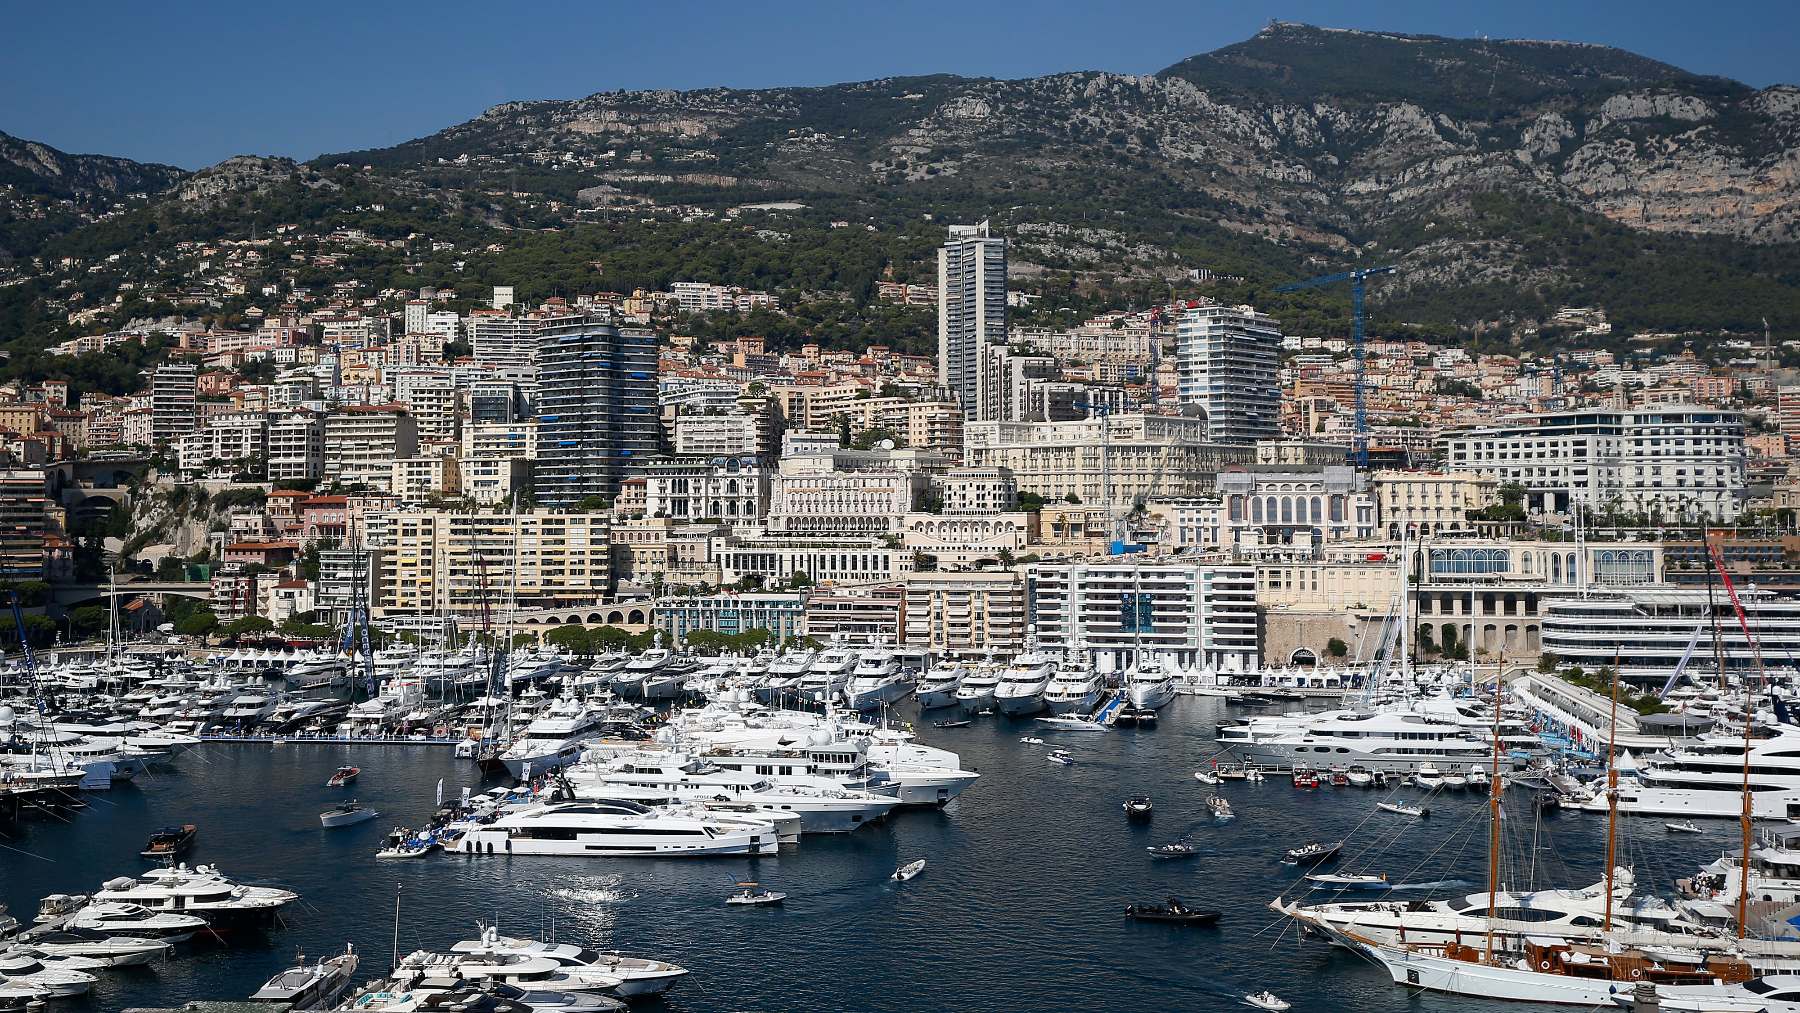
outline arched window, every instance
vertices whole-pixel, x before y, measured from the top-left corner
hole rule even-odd
[[[1244,497],[1240,495],[1234,495],[1229,498],[1229,518],[1232,522],[1244,520]]]
[[[1343,495],[1333,495],[1330,500],[1330,508],[1331,512],[1330,519],[1335,522],[1342,522],[1345,518],[1345,503]]]
[[[1263,501],[1259,498],[1253,498],[1251,502],[1251,519],[1253,523],[1259,523],[1263,521]]]
[[[1292,523],[1294,519],[1293,512],[1293,502],[1291,497],[1281,497],[1281,519],[1283,523]]]
[[[1562,577],[1561,554],[1553,553],[1551,556],[1551,568],[1550,577],[1551,583],[1562,583]]]
[[[1322,507],[1322,499],[1317,496],[1313,496],[1310,502],[1310,513],[1308,520],[1315,524],[1323,522],[1325,518]]]

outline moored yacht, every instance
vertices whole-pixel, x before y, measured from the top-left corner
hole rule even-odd
[[[956,700],[964,709],[975,712],[994,708],[996,691],[1001,678],[1002,666],[992,662],[982,662],[964,673],[961,684],[955,693]]]
[[[1432,764],[1459,771],[1484,761],[1491,751],[1490,745],[1473,737],[1458,725],[1407,712],[1376,713],[1338,712],[1309,719],[1300,717],[1295,724],[1262,736],[1232,737],[1221,735],[1220,742],[1229,746],[1247,764],[1266,767],[1305,767],[1322,768],[1338,765],[1359,765],[1372,770],[1407,772]]]
[[[516,778],[526,777],[526,773],[545,773],[562,767],[579,759],[584,738],[598,734],[606,721],[606,712],[569,698],[561,698],[551,704],[548,710],[530,722],[519,737],[499,757],[507,772]]]
[[[899,660],[891,651],[878,648],[864,652],[858,662],[844,691],[847,706],[856,711],[867,712],[877,711],[904,698],[911,688],[911,681],[901,667]]]
[[[818,704],[830,703],[841,695],[858,665],[859,657],[855,651],[834,647],[824,651],[815,659],[811,667],[800,683],[800,697],[805,703]]]
[[[619,996],[634,997],[663,993],[690,972],[679,966],[663,961],[592,949],[569,944],[501,936],[495,928],[485,927],[479,940],[459,942],[451,947],[453,953],[521,954],[550,960],[566,971],[578,969],[600,973],[620,981],[610,990]]]
[[[957,690],[961,687],[966,670],[960,662],[944,662],[928,671],[918,684],[916,698],[921,711],[956,705],[957,700]]]
[[[296,893],[275,888],[241,885],[226,879],[211,866],[201,865],[193,868],[178,866],[151,870],[135,878],[121,877],[108,881],[93,896],[93,901],[134,903],[152,911],[186,913],[204,918],[214,931],[246,926],[257,927],[270,925],[279,909],[299,898]]]
[[[490,823],[472,823],[461,826],[462,836],[445,843],[445,851],[490,855],[553,855],[595,857],[710,857],[773,853],[779,849],[774,827],[767,822],[701,815],[674,808],[654,808],[626,800],[586,800],[535,805],[504,814]]]
[[[1045,705],[1053,715],[1075,714],[1086,715],[1092,712],[1101,697],[1104,686],[1103,676],[1084,662],[1076,662],[1060,666],[1047,684],[1043,697]]]
[[[994,705],[1001,713],[1016,716],[1026,716],[1038,713],[1045,708],[1044,694],[1055,670],[1054,661],[1049,655],[1035,651],[1028,651],[1017,656],[1001,673],[994,692]]]
[[[1166,666],[1157,661],[1153,660],[1133,666],[1127,675],[1127,696],[1132,707],[1159,710],[1173,700],[1176,694],[1176,675]]]
[[[587,763],[571,770],[568,780],[578,797],[631,799],[645,803],[727,801],[742,803],[773,814],[794,813],[801,817],[803,833],[846,833],[879,821],[901,803],[896,796],[847,788],[833,779],[816,775],[790,774],[777,781],[765,776],[723,768],[713,763],[676,753],[646,751],[618,755],[599,763]]]

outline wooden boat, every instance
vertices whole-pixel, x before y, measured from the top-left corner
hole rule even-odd
[[[341,766],[326,782],[326,787],[343,787],[349,785],[357,779],[361,772],[359,767],[351,766]]]
[[[1172,897],[1163,905],[1128,905],[1125,909],[1126,916],[1135,920],[1190,925],[1209,925],[1218,921],[1222,914],[1217,910],[1188,908],[1179,898]]]
[[[725,903],[730,906],[761,906],[780,905],[788,895],[783,892],[770,891],[759,888],[759,884],[753,881],[747,881],[736,884],[741,889],[728,896]]]
[[[1133,820],[1142,820],[1149,819],[1153,812],[1153,803],[1149,797],[1140,795],[1129,798],[1123,803],[1123,809],[1126,816]]]
[[[1194,857],[1197,853],[1197,849],[1193,845],[1183,842],[1173,842],[1147,847],[1146,851],[1155,859],[1178,859]]]
[[[891,876],[891,880],[897,882],[907,882],[914,878],[922,872],[926,865],[926,860],[920,859],[900,866]]]
[[[175,858],[188,850],[197,834],[197,826],[190,824],[163,827],[153,832],[141,854],[144,858],[161,861]]]
[[[1282,860],[1283,864],[1318,864],[1336,858],[1342,850],[1343,841],[1326,843],[1314,842],[1287,851]]]

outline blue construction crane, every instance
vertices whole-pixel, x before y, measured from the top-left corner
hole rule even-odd
[[[1352,460],[1356,467],[1365,468],[1368,463],[1368,432],[1365,397],[1365,330],[1364,281],[1369,277],[1396,271],[1395,266],[1377,266],[1317,277],[1276,287],[1275,292],[1288,292],[1346,282],[1350,282],[1353,304],[1353,352],[1355,364],[1355,403]]]

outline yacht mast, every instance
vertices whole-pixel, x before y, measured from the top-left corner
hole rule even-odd
[[[1607,752],[1607,773],[1608,821],[1606,841],[1605,900],[1605,914],[1604,931],[1610,935],[1612,928],[1612,918],[1617,819],[1618,774],[1614,758],[1616,739],[1620,669],[1623,649],[1621,645],[1615,649],[1614,672],[1611,690],[1611,706]]]
[[[1709,543],[1708,553],[1731,603],[1742,634],[1751,651],[1757,683],[1756,692],[1752,690],[1747,674],[1740,682],[1745,698],[1744,747],[1742,771],[1741,846],[1740,879],[1737,908],[1738,938],[1743,939],[1747,934],[1750,855],[1753,838],[1753,810],[1750,786],[1750,760],[1756,693],[1766,686],[1766,675],[1759,642],[1752,636],[1745,613],[1717,547]]]
[[[1500,858],[1500,827],[1503,780],[1500,768],[1500,744],[1501,674],[1504,669],[1504,647],[1498,655],[1498,665],[1494,679],[1491,764],[1489,788],[1490,794],[1490,836],[1488,912],[1484,962],[1493,964],[1493,923],[1497,913],[1498,870]]]

